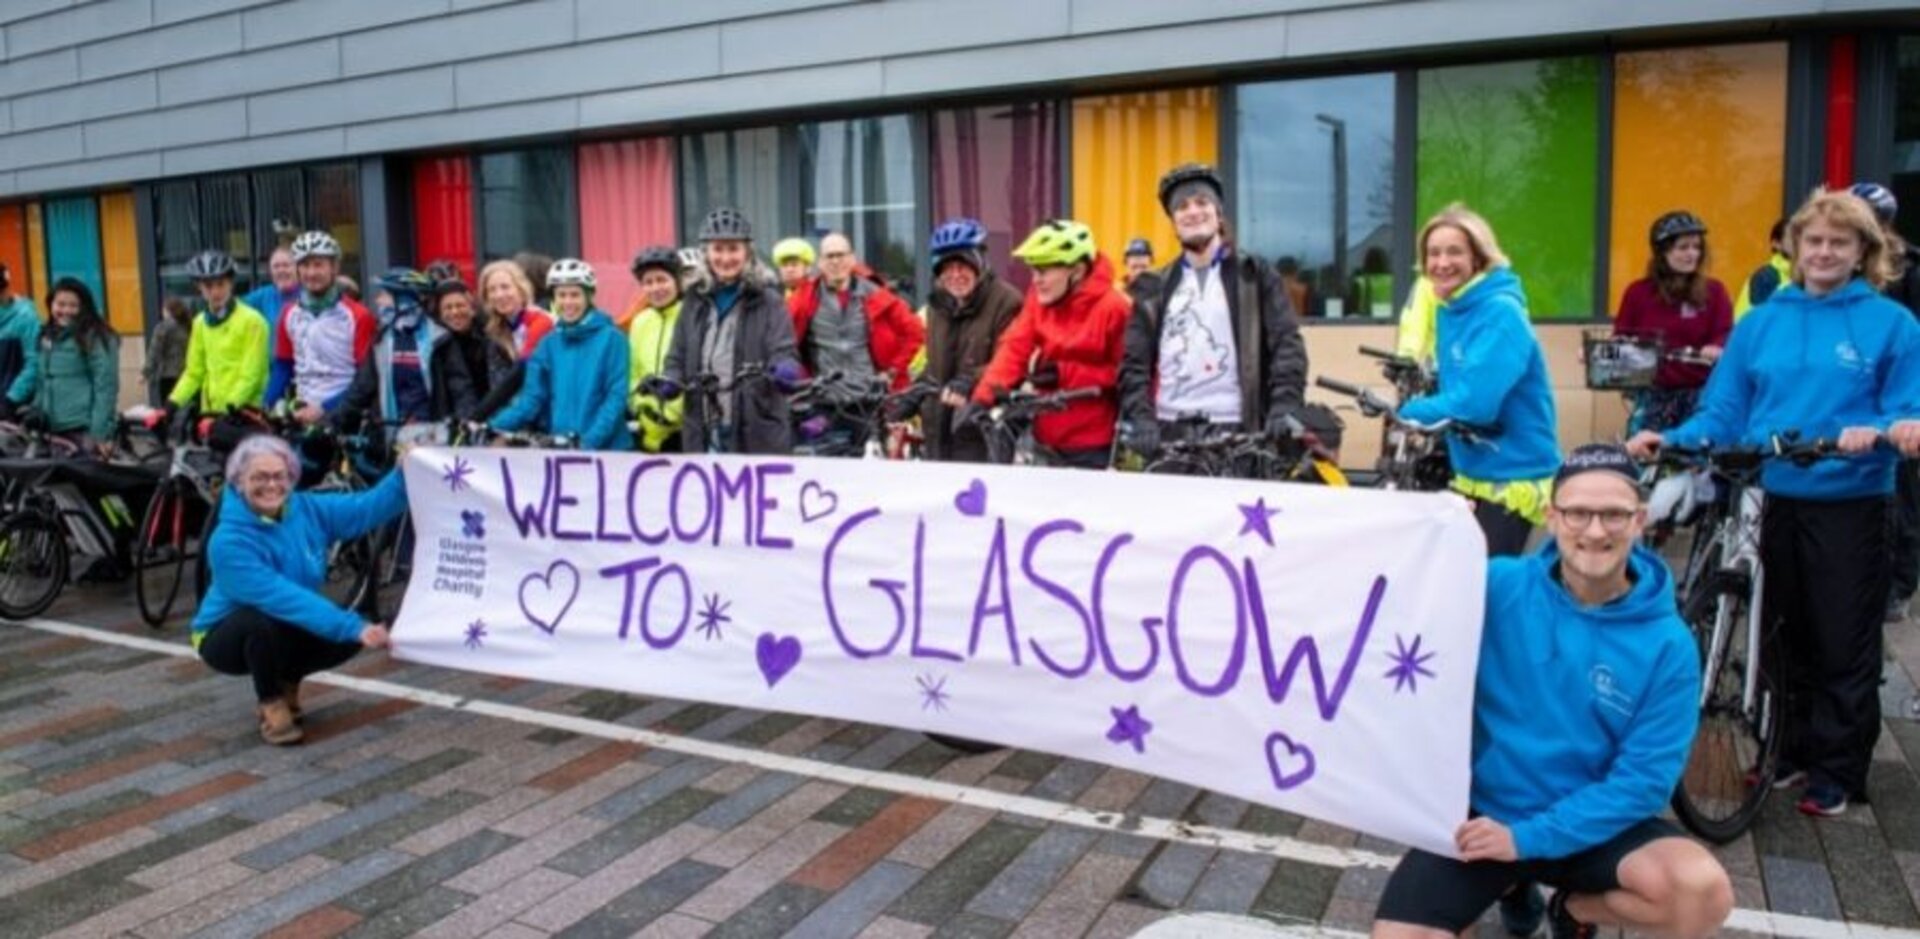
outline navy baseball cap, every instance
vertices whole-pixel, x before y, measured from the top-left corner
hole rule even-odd
[[[1146,238],[1134,238],[1127,243],[1122,257],[1141,255],[1151,258],[1154,252],[1151,244]]]
[[[1565,481],[1582,474],[1596,472],[1612,473],[1625,480],[1637,490],[1641,488],[1641,468],[1622,445],[1607,443],[1591,443],[1580,446],[1569,452],[1553,478],[1554,489],[1558,489]]]

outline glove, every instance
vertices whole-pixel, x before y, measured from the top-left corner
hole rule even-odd
[[[1276,410],[1267,416],[1265,424],[1265,432],[1274,439],[1287,439],[1293,436],[1294,428],[1288,419],[1293,416],[1290,410]]]
[[[1158,452],[1161,446],[1160,429],[1157,421],[1147,420],[1122,424],[1123,440],[1128,449],[1142,456],[1151,456]]]
[[[825,434],[831,424],[826,416],[813,416],[801,422],[798,429],[800,436],[803,440],[815,440]]]
[[[1038,364],[1031,370],[1028,380],[1036,389],[1052,389],[1058,387],[1060,380],[1059,363],[1050,361]]]
[[[954,411],[951,423],[951,429],[958,430],[983,423],[987,415],[987,409],[970,400],[965,406]]]
[[[791,360],[784,360],[775,364],[769,372],[771,380],[777,389],[784,393],[791,393],[799,389],[804,381],[804,376],[798,362]]]
[[[37,408],[29,406],[19,408],[16,413],[18,422],[27,430],[38,432],[46,432],[50,430],[50,422],[47,415]]]
[[[947,382],[943,390],[954,394],[962,398],[970,398],[973,390],[973,384],[965,379],[956,378]]]
[[[678,382],[661,375],[653,375],[642,380],[640,388],[643,393],[664,401],[669,401],[677,399],[682,396],[684,390]]]

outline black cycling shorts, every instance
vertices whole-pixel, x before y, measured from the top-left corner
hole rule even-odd
[[[1678,828],[1662,818],[1651,818],[1633,826],[1607,842],[1565,858],[1506,862],[1483,861],[1471,863],[1410,849],[1393,873],[1379,904],[1375,919],[1438,929],[1456,934],[1477,922],[1487,909],[1517,883],[1533,882],[1581,894],[1602,893],[1620,888],[1617,869],[1624,858],[1647,844],[1666,837],[1684,837]]]

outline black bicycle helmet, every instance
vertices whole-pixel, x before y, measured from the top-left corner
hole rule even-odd
[[[1159,200],[1167,214],[1173,213],[1172,199],[1175,192],[1188,184],[1197,182],[1208,186],[1212,191],[1217,202],[1224,200],[1224,187],[1214,169],[1209,165],[1198,163],[1183,163],[1169,170],[1159,181],[1158,190]]]
[[[703,242],[721,240],[752,241],[752,231],[750,222],[739,210],[729,207],[721,207],[713,210],[706,216],[699,232],[698,239]]]
[[[637,280],[646,269],[653,268],[661,269],[677,279],[682,275],[683,271],[676,247],[657,245],[643,248],[632,261],[631,272]]]
[[[1653,246],[1658,247],[1685,235],[1705,235],[1708,230],[1706,224],[1696,216],[1686,210],[1678,210],[1661,215],[1653,224],[1650,230],[1650,241]]]
[[[196,255],[187,263],[187,273],[190,279],[197,282],[234,278],[236,269],[234,261],[227,253],[217,250],[207,250]]]

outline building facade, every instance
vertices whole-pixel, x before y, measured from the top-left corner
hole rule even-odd
[[[585,257],[601,271],[601,306],[617,310],[633,295],[626,263],[641,245],[685,242],[711,206],[744,208],[762,239],[845,230],[868,263],[922,295],[926,232],[943,217],[971,214],[989,226],[996,264],[1037,221],[1061,215],[1089,221],[1106,251],[1144,235],[1167,257],[1174,244],[1153,192],[1158,174],[1180,160],[1212,161],[1224,171],[1237,240],[1282,264],[1305,308],[1316,372],[1370,378],[1352,347],[1382,339],[1410,283],[1418,221],[1457,200],[1490,217],[1526,286],[1550,353],[1569,441],[1617,427],[1618,400],[1585,392],[1575,358],[1580,330],[1603,320],[1648,262],[1647,227],[1659,213],[1684,206],[1709,222],[1713,270],[1734,289],[1767,255],[1767,228],[1815,185],[1887,181],[1909,206],[1902,229],[1920,241],[1920,13],[1904,0],[1220,0],[716,0],[685,4],[616,0],[0,0],[0,258],[14,270],[15,291],[38,297],[54,277],[75,276],[95,287],[116,330],[139,337],[166,295],[186,293],[185,260],[211,246],[237,257],[244,286],[265,277],[268,253],[303,228],[328,228],[346,248],[349,275],[446,258],[466,269],[524,250]]]

